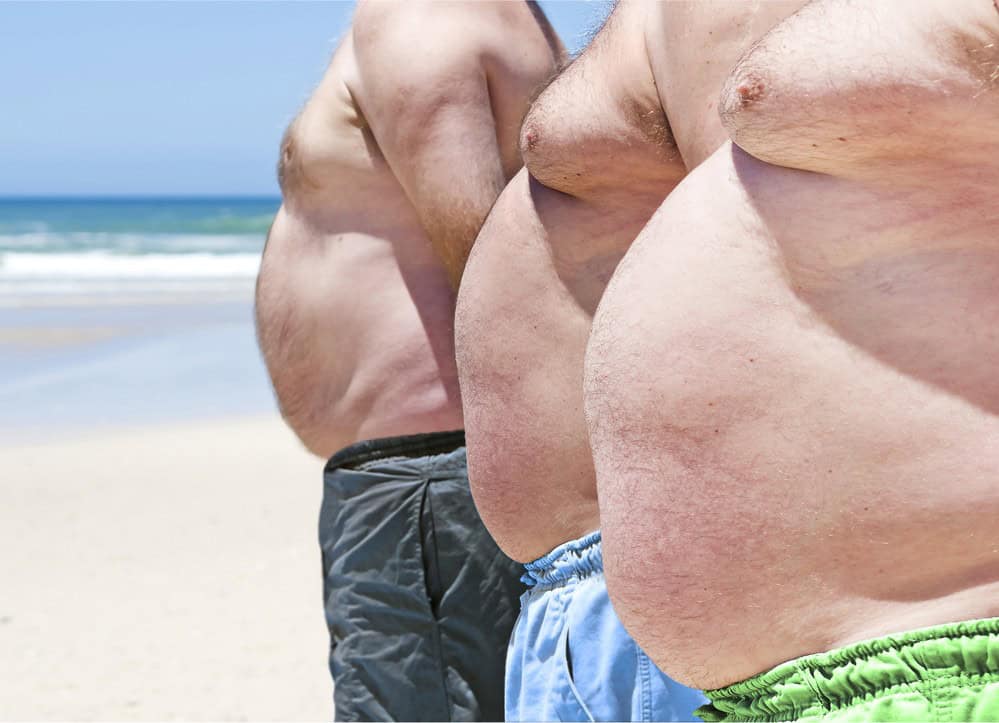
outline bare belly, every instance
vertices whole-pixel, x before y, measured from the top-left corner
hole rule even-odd
[[[508,185],[478,238],[463,278],[456,317],[456,342],[466,423],[470,480],[476,504],[489,531],[508,555],[520,561],[531,561],[599,527],[596,486],[583,410],[582,389],[583,358],[595,307],[622,253],[655,205],[650,203],[624,215],[599,211],[565,195],[528,181],[524,171]]]
[[[310,449],[323,457],[358,440],[457,429],[463,427],[453,352],[453,293],[441,266],[426,252],[424,260],[400,251],[400,246],[428,246],[422,238],[389,241],[369,234],[349,233],[310,238],[293,230],[283,236],[273,232],[261,269],[258,309],[262,335],[267,325],[278,335],[266,348],[277,349],[267,357],[284,416]]]
[[[546,239],[520,217],[526,205],[526,175],[522,172],[508,187],[477,240],[463,278],[456,312],[456,341],[465,413],[470,481],[477,508],[492,536],[508,555],[524,563],[540,557],[558,545],[599,527],[594,478],[582,408],[582,360],[592,318],[568,292],[551,260]]]
[[[955,210],[950,237],[931,230],[945,211],[921,219],[867,193],[823,187],[815,176],[762,165],[725,146],[682,183],[642,233],[615,274],[597,316],[587,357],[586,402],[600,495],[605,561],[612,600],[625,625],[663,670],[690,685],[709,689],[744,679],[789,659],[869,637],[940,623],[999,614],[999,381],[989,370],[999,354],[999,247],[986,231],[956,219],[983,216],[985,209]]]

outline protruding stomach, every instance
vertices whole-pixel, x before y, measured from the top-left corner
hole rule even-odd
[[[789,659],[887,633],[999,613],[999,431],[997,416],[948,391],[916,378],[847,341],[806,302],[772,227],[761,219],[734,164],[739,152],[727,145],[690,175],[665,202],[622,261],[601,303],[587,352],[585,400],[597,475],[606,572],[611,599],[625,626],[664,671],[687,685],[709,689],[742,680]],[[773,185],[787,181],[787,171],[759,164],[754,182]],[[816,208],[839,202],[827,193],[816,197]],[[809,216],[798,198],[787,213]],[[939,345],[961,329],[939,330]],[[876,295],[862,300],[875,315]],[[853,209],[858,217],[871,218],[872,209]]]
[[[312,237],[293,228],[284,235],[276,223],[261,269],[257,299],[258,335],[285,419],[311,451],[325,458],[342,447],[364,439],[458,429],[462,428],[461,405],[453,354],[452,317],[454,294],[439,263],[400,263],[399,243],[426,244],[423,239],[390,240],[356,232]]]
[[[475,243],[461,286],[456,317],[456,344],[465,415],[470,480],[476,504],[489,531],[508,555],[524,563],[543,556],[559,545],[599,528],[594,475],[582,406],[582,366],[595,301],[620,256],[620,250],[573,260],[562,239],[577,239],[579,249],[587,249],[588,220],[551,205],[572,203],[569,197],[538,185],[523,171],[506,187]]]

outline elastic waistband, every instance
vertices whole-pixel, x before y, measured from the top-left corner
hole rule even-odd
[[[344,448],[333,455],[327,463],[326,468],[348,468],[369,462],[390,458],[405,457],[416,458],[451,453],[465,445],[465,434],[463,430],[383,438],[361,441]]]
[[[601,533],[597,531],[578,539],[562,544],[543,557],[524,565],[525,573],[520,580],[530,587],[553,587],[564,584],[572,578],[581,579],[603,571]]]
[[[706,721],[727,718],[738,720],[793,720],[800,712],[817,707],[835,709],[904,684],[916,685],[946,678],[966,678],[999,673],[999,617],[932,627],[857,643],[830,652],[806,656],[781,664],[769,671],[724,688],[706,692],[712,704],[699,710],[698,714]]]

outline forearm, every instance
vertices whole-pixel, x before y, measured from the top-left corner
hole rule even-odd
[[[371,122],[381,150],[411,203],[432,246],[456,289],[474,240],[491,207],[505,185],[505,178],[485,76],[473,69],[462,83],[450,83],[451,95],[434,99],[423,93],[420,103],[413,102],[390,115],[384,114]]]

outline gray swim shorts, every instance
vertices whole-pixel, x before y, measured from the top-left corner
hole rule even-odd
[[[468,485],[463,431],[364,441],[344,449],[329,460],[324,473],[324,492],[319,530],[323,564],[325,611],[331,638],[330,666],[333,682],[336,720],[502,720],[505,654],[524,588],[519,579],[523,569],[502,553],[486,531],[474,507]]]

